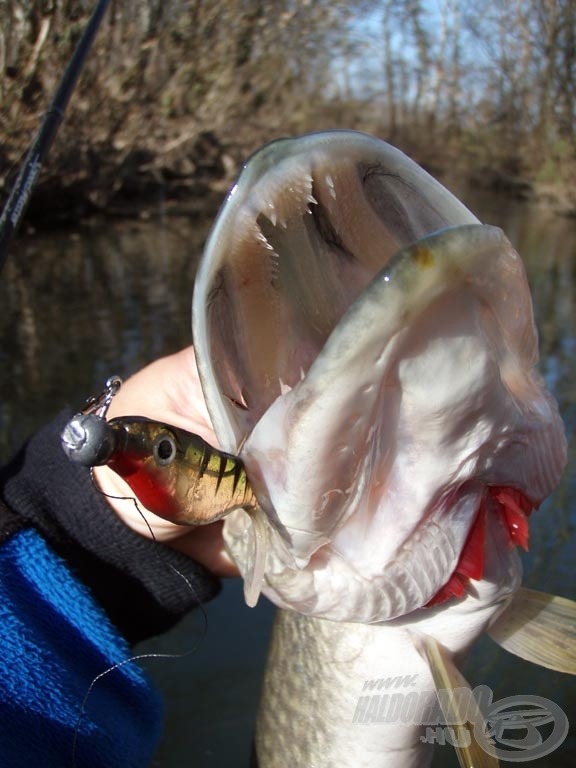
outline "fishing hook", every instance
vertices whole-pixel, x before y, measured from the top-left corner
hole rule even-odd
[[[112,375],[106,381],[104,389],[99,395],[91,397],[87,400],[86,407],[79,412],[83,415],[93,414],[99,418],[105,419],[112,400],[119,390],[123,382],[121,378],[117,375]]]

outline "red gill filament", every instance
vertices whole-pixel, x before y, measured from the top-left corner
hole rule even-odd
[[[437,605],[453,597],[463,597],[470,579],[481,580],[484,574],[485,558],[485,523],[487,514],[500,514],[505,524],[509,548],[519,545],[527,552],[529,540],[528,517],[536,506],[522,492],[515,488],[496,486],[486,487],[486,492],[480,504],[477,515],[464,545],[461,555],[454,571],[447,582],[425,606],[429,607]]]

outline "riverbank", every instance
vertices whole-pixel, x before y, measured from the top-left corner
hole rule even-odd
[[[73,226],[95,218],[109,218],[144,219],[162,215],[201,217],[215,213],[246,159],[256,146],[270,138],[263,133],[261,140],[233,142],[209,130],[189,134],[185,133],[152,147],[148,144],[119,147],[87,147],[73,155],[74,165],[54,168],[49,159],[33,193],[23,225],[25,231]],[[464,185],[543,207],[561,216],[576,216],[576,197],[573,190],[558,180],[539,180],[504,168],[485,166],[462,154],[456,157],[451,152],[431,154],[430,149],[410,142],[408,147],[402,147],[402,142],[394,142],[448,187]],[[1,192],[3,200],[9,195],[11,182],[18,170],[15,166],[11,175],[6,176]]]
[[[207,211],[216,210],[236,174],[238,163],[212,132],[205,131],[193,136],[183,138],[154,152],[145,146],[122,148],[106,147],[98,151],[89,147],[79,151],[73,167],[54,167],[49,158],[32,194],[23,224],[24,229],[45,229],[74,225],[96,217],[123,218],[147,218],[160,212],[205,215]],[[9,180],[3,184],[2,198],[6,199],[11,189]],[[18,168],[10,175],[15,178]]]
[[[267,3],[256,0],[216,0],[210,3],[179,0],[129,0],[111,4],[91,48],[33,197],[26,224],[39,228],[77,222],[95,216],[141,216],[158,209],[204,213],[218,203],[245,158],[262,143],[277,137],[333,128],[359,129],[389,140],[441,179],[452,177],[557,209],[561,214],[576,215],[576,134],[574,100],[574,4],[554,3],[536,12],[533,4],[518,3],[487,14],[479,7],[460,18],[458,3],[386,3],[379,9],[327,0]],[[0,206],[12,186],[18,168],[49,106],[92,11],[92,2],[24,3],[8,0],[0,4]]]

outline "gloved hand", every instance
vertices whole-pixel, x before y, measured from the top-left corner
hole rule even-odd
[[[206,407],[199,379],[193,347],[188,347],[175,354],[156,360],[125,381],[116,396],[112,399],[107,415],[108,419],[121,416],[143,416],[196,433],[217,449],[218,444]],[[151,538],[151,530],[156,539],[188,555],[218,576],[236,576],[239,572],[225,550],[222,535],[222,520],[205,526],[194,527],[177,525],[159,517],[138,504],[149,524],[149,528],[132,501],[134,494],[128,485],[114,472],[106,466],[94,467],[94,477],[101,490],[107,495],[126,498],[107,498],[110,504],[120,518],[131,528],[144,536]]]

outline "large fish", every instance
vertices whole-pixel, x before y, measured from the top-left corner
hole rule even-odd
[[[281,608],[275,626],[256,737],[261,768],[288,766],[422,767],[429,763],[430,750],[419,724],[381,724],[372,711],[370,728],[356,710],[364,681],[408,674],[416,693],[465,685],[453,663],[485,629],[516,653],[549,666],[574,672],[573,605],[520,590],[521,567],[514,545],[528,546],[528,516],[557,485],[566,461],[566,440],[556,404],[536,371],[537,343],[530,296],[522,261],[500,230],[483,225],[449,192],[402,153],[374,138],[351,132],[331,132],[275,142],[256,153],[246,165],[218,217],[197,276],[193,304],[194,345],[207,404],[222,450],[241,457],[260,507],[232,512],[225,521],[226,544],[244,576],[248,603],[253,604],[261,591]],[[459,750],[464,766],[498,764],[480,728],[467,746],[463,737]],[[445,710],[457,722],[475,719],[452,702]]]

